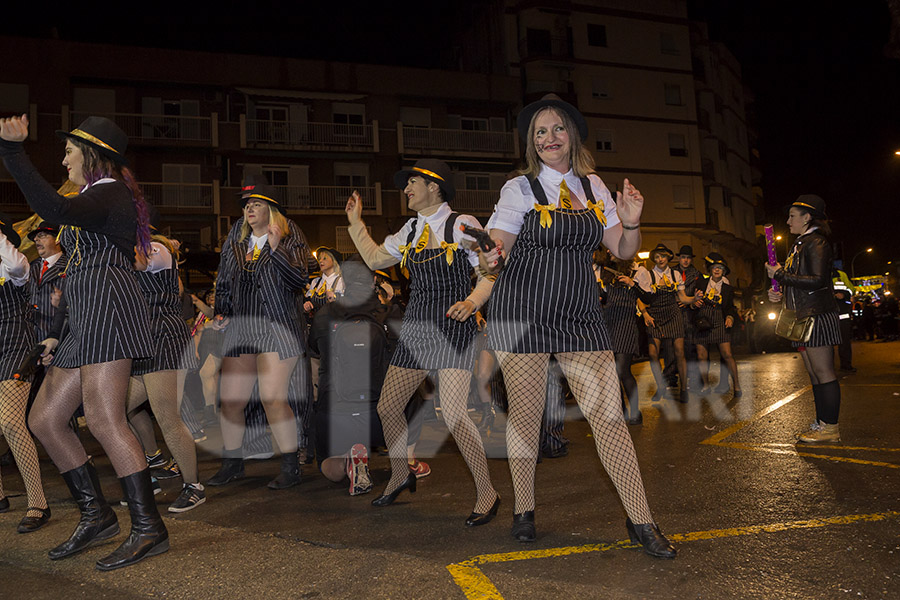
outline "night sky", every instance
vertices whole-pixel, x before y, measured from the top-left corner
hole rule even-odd
[[[762,162],[766,220],[782,220],[781,207],[802,193],[817,193],[827,201],[836,241],[843,241],[846,260],[863,247],[873,245],[875,253],[857,258],[857,272],[885,272],[886,260],[900,260],[900,238],[896,226],[900,213],[900,158],[893,153],[900,148],[900,60],[885,58],[884,49],[890,34],[890,15],[885,0],[861,0],[851,3],[794,1],[689,0],[690,16],[708,21],[712,39],[725,42],[742,64],[744,81],[755,95],[755,119]],[[351,3],[315,3],[297,0],[290,2],[218,2],[175,15],[161,10],[146,11],[131,25],[109,23],[108,10],[53,17],[0,24],[0,33],[156,46],[433,67],[446,58],[452,31],[481,10],[478,0],[440,0],[367,3],[363,8]]]

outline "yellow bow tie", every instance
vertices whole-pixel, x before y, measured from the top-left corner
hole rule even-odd
[[[446,261],[448,265],[452,265],[454,259],[454,255],[458,248],[458,243],[453,243],[449,244],[445,241],[441,241],[440,245],[442,249],[446,251]]]
[[[596,217],[604,227],[608,223],[604,211],[604,204],[602,199],[595,202],[588,202],[587,207],[592,210],[593,210]]]
[[[533,205],[535,210],[540,213],[540,226],[543,228],[549,228],[552,223],[552,217],[550,214],[551,212],[556,210],[557,206],[536,204]]]
[[[400,263],[401,269],[405,269],[405,267],[410,248],[410,244],[403,244],[405,245],[400,245],[398,249],[402,256]]]

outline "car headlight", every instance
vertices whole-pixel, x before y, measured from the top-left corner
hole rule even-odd
[[[775,312],[772,312],[768,313],[768,319],[770,320],[774,320],[777,318],[777,314]]]

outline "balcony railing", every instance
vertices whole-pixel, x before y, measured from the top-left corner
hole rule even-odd
[[[207,144],[213,146],[218,145],[217,124],[217,117],[214,113],[210,117],[143,114],[110,113],[100,115],[108,118],[116,123],[128,136],[130,142],[191,142]],[[70,118],[71,127],[75,127],[93,113],[72,112]]]
[[[213,184],[193,183],[172,183],[144,182],[139,184],[147,201],[159,208],[196,209],[212,209],[214,205],[213,196]]]
[[[488,214],[492,213],[500,195],[500,190],[474,190],[462,189],[457,191],[452,203],[453,209],[459,212],[467,214]]]
[[[367,125],[259,120],[247,119],[242,114],[241,119],[245,146],[275,146],[302,149],[318,149],[378,151],[377,120]]]
[[[453,129],[441,129],[403,126],[400,122],[398,129],[400,139],[398,141],[401,152],[443,153],[488,154],[518,156],[518,146],[516,137],[510,132],[480,131]]]
[[[358,191],[363,203],[363,210],[369,214],[381,214],[381,190],[380,183],[373,187],[313,186],[273,186],[276,191],[276,199],[289,212],[297,212],[311,214],[343,214],[349,197],[354,190]],[[241,191],[237,188],[221,188],[221,195],[226,198],[235,196]]]

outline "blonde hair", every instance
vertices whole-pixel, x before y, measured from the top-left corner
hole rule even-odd
[[[267,203],[269,211],[269,224],[273,224],[278,226],[286,238],[290,233],[289,225],[285,216],[271,204]],[[251,233],[251,229],[245,218],[241,228],[239,242],[242,242],[248,238]]]
[[[535,179],[539,175],[542,163],[534,144],[534,131],[536,118],[546,111],[553,111],[562,121],[566,131],[569,135],[570,151],[569,161],[575,175],[580,178],[594,173],[595,167],[594,158],[584,145],[577,127],[572,118],[564,111],[551,107],[546,107],[536,112],[532,118],[528,128],[525,157],[526,164],[525,168],[519,171],[519,175],[524,175],[530,179]]]

